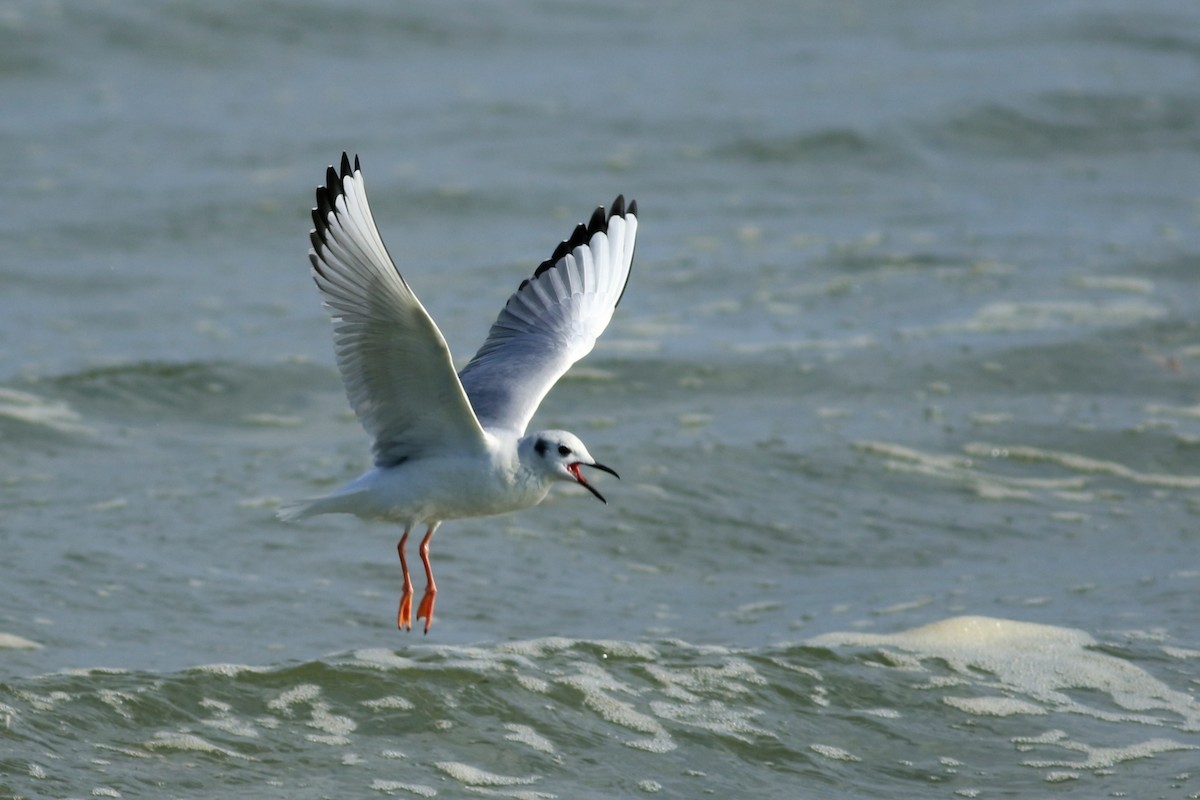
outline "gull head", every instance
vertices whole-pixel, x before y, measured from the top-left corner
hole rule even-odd
[[[522,459],[538,473],[552,480],[561,480],[580,484],[602,502],[608,503],[602,494],[588,482],[580,471],[581,467],[591,467],[620,478],[616,471],[594,460],[578,437],[566,431],[548,430],[527,435],[521,442]]]

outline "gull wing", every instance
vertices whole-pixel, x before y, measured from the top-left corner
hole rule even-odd
[[[626,208],[623,196],[618,196],[608,212],[598,207],[587,224],[580,224],[511,296],[476,355],[458,374],[476,415],[486,429],[505,429],[522,435],[542,399],[569,367],[592,350],[596,340],[607,326],[628,282],[634,254],[637,225],[636,200]]]
[[[449,349],[439,329],[398,271],[388,253],[371,214],[357,156],[352,167],[344,152],[339,171],[329,166],[325,186],[317,188],[309,253],[313,276],[333,321],[336,358],[350,403],[363,427],[372,438],[376,466],[391,466],[438,449],[469,453],[486,451],[485,435],[456,374]]]

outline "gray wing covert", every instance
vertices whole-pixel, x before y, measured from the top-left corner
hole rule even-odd
[[[454,370],[452,358],[442,334],[396,268],[381,239],[369,208],[357,156],[352,168],[347,155],[343,153],[340,172],[329,166],[325,186],[317,188],[309,255],[314,278],[333,321],[336,358],[350,404],[373,442],[376,465],[388,466],[442,447],[467,452],[484,452],[486,439]]]
[[[486,429],[506,429],[522,435],[542,399],[569,367],[592,350],[596,340],[607,326],[627,284],[633,260],[637,227],[637,201],[626,207],[623,196],[618,196],[608,212],[598,207],[588,223],[578,225],[568,239],[563,241],[506,302],[480,350],[458,375],[479,421]]]

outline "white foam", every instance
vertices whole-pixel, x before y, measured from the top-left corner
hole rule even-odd
[[[879,441],[860,441],[853,444],[856,449],[882,458],[886,469],[944,480],[971,490],[982,498],[990,500],[1030,499],[1038,492],[1080,491],[1086,487],[1086,479],[1082,477],[1060,478],[1021,478],[991,474],[980,468],[980,463],[989,458],[1008,457],[1009,451],[1003,448],[991,447],[980,450],[969,450],[967,455],[929,453],[898,444]]]
[[[17,697],[21,699],[36,711],[48,711],[53,710],[55,705],[73,698],[65,692],[51,692],[47,694],[41,694],[24,690],[16,690]],[[7,716],[16,716],[17,710],[8,705],[0,705],[0,711],[4,711]]]
[[[1070,780],[1077,780],[1082,777],[1080,773],[1073,772],[1051,771],[1045,777],[1045,781],[1049,783],[1058,783]]]
[[[813,645],[831,647],[849,646],[893,648],[910,655],[896,664],[900,668],[920,670],[924,659],[940,659],[955,673],[955,680],[996,690],[1005,697],[1019,696],[1021,713],[1036,713],[1034,709],[1085,715],[1108,721],[1129,721],[1158,726],[1174,723],[1187,732],[1200,730],[1200,704],[1187,693],[1174,690],[1132,663],[1093,649],[1097,642],[1084,631],[1047,625],[976,616],[968,616],[949,619],[895,634],[831,633],[810,640]],[[1017,706],[978,699],[947,701],[971,713],[994,713]],[[1124,712],[1115,712],[1092,706],[1071,696],[1079,690],[1090,690],[1105,694]],[[946,684],[931,683],[930,688],[940,688]],[[981,672],[993,677],[985,680]]]
[[[57,672],[57,674],[72,676],[85,677],[100,675],[120,675],[127,674],[129,671],[123,668],[101,667],[90,667],[86,668],[66,668]]]
[[[552,754],[556,751],[553,743],[547,738],[538,733],[531,726],[513,723],[508,723],[503,726],[510,732],[504,739],[527,745],[533,749],[545,753]]]
[[[624,744],[630,748],[637,749],[652,753],[661,754],[675,750],[677,746],[673,740],[664,731],[662,735],[655,736],[647,739],[637,739],[625,741]]]
[[[353,656],[357,662],[366,665],[389,670],[409,669],[414,667],[416,663],[413,659],[397,655],[395,652],[382,648],[368,648],[355,651]]]
[[[377,779],[372,782],[370,788],[378,791],[385,792],[404,791],[422,797],[433,797],[437,795],[437,790],[427,785],[406,783],[401,781],[393,781]]]
[[[320,695],[320,687],[313,684],[301,684],[284,692],[274,699],[268,702],[268,708],[288,714],[292,713],[292,706],[303,703],[309,703]]]
[[[1016,333],[1075,328],[1129,325],[1162,318],[1168,313],[1165,307],[1140,300],[1125,300],[1105,303],[1066,301],[994,302],[979,308],[969,319],[935,326],[905,330],[908,335],[932,335],[952,333]]]
[[[0,387],[0,417],[5,417],[29,424],[48,428],[62,433],[81,434],[90,434],[95,432],[80,422],[81,416],[65,402],[50,400],[31,393]]]
[[[546,637],[537,639],[502,644],[495,649],[499,653],[510,653],[534,659],[538,659],[580,646],[588,646],[602,649],[607,656],[653,661],[658,659],[659,653],[653,646],[641,643],[611,640],[582,640],[559,637]]]
[[[1165,488],[1200,489],[1200,476],[1140,472],[1117,462],[1098,459],[1067,452],[1047,450],[1025,446],[1008,446],[1002,447],[981,443],[970,443],[963,448],[968,455],[979,457],[1000,456],[1009,459],[1054,464],[1070,470],[1087,474],[1100,474],[1120,478],[1134,483]]]
[[[688,692],[718,693],[728,695],[744,694],[751,691],[750,686],[765,686],[769,682],[747,661],[740,658],[732,658],[720,667],[703,666],[679,669],[650,664],[645,668],[648,673],[662,684],[667,692],[677,692],[682,689]],[[689,694],[676,695],[685,699],[692,699]]]
[[[459,762],[436,762],[434,766],[452,778],[467,786],[504,786],[527,785],[535,783],[541,778],[537,776],[516,777],[496,774]]]
[[[194,734],[189,733],[160,731],[155,733],[155,738],[142,744],[150,750],[165,749],[211,753],[244,760],[253,761],[257,759],[214,744]]]
[[[752,724],[751,720],[760,715],[761,711],[745,705],[744,696],[752,691],[752,687],[765,685],[769,682],[745,659],[730,657],[721,667],[702,666],[688,668],[672,668],[649,663],[644,669],[662,685],[661,694],[678,702],[652,701],[649,707],[657,717],[748,742],[759,736],[770,736],[770,733]],[[713,696],[723,696],[733,701],[729,704]]]
[[[1126,761],[1143,758],[1150,758],[1164,752],[1198,750],[1200,747],[1162,738],[1156,738],[1122,747],[1106,747],[1094,746],[1071,740],[1062,730],[1054,730],[1035,737],[1015,737],[1012,742],[1021,750],[1026,752],[1039,747],[1053,747],[1082,754],[1082,759],[1028,759],[1022,764],[1035,768],[1054,768],[1074,770],[1092,770],[1107,769]]]
[[[809,745],[810,750],[828,759],[849,762],[860,762],[861,758],[843,749],[829,745],[813,743]]]
[[[980,716],[991,716],[1036,715],[1047,714],[1048,710],[1043,706],[1010,697],[960,697],[948,696],[942,699],[946,704],[963,711]]]
[[[200,701],[201,707],[211,708],[216,712],[214,717],[205,720],[201,720],[202,724],[227,733],[248,738],[258,738],[259,732],[255,725],[240,718],[233,714],[231,706],[226,702],[205,698]]]
[[[1184,407],[1155,404],[1149,404],[1145,409],[1148,414],[1155,415],[1165,415],[1176,416],[1194,419],[1195,418],[1200,418],[1200,404]]]
[[[398,696],[386,696],[374,700],[362,701],[362,705],[375,710],[384,709],[390,709],[411,710],[415,708],[415,704],[405,698]]]
[[[927,596],[913,600],[896,603],[890,605],[879,609],[873,613],[881,616],[907,613],[930,605],[936,600],[933,597]]]
[[[640,733],[647,733],[655,736],[668,738],[665,730],[659,722],[649,715],[639,712],[629,703],[612,696],[609,692],[617,691],[629,694],[636,694],[630,688],[620,683],[599,668],[591,665],[583,665],[583,670],[578,674],[559,678],[558,682],[578,690],[583,696],[583,704],[595,711],[606,721]]]
[[[835,352],[849,350],[858,350],[876,347],[878,341],[872,336],[864,334],[840,339],[826,339],[806,338],[790,340],[782,340],[774,339],[770,341],[740,343],[730,346],[733,352],[746,355],[759,355],[781,352],[789,354],[796,354],[804,352]]]
[[[313,704],[310,720],[306,723],[309,727],[319,730],[322,734],[310,734],[306,738],[311,741],[335,745],[344,745],[349,743],[348,735],[357,729],[357,723],[349,717],[332,714],[327,703],[317,702]]]
[[[671,703],[664,701],[651,701],[651,708],[657,717],[749,743],[760,737],[773,737],[773,733],[752,724],[751,720],[762,714],[761,710],[732,705],[716,700],[702,700],[697,699],[689,702]]]
[[[860,713],[870,716],[886,719],[897,719],[902,716],[899,710],[887,708],[871,708],[869,709],[862,709]]]
[[[257,666],[229,663],[213,663],[215,664],[200,665],[191,668],[192,670],[202,672],[209,673],[232,678],[237,676],[242,673],[264,673],[270,671],[270,667]]]
[[[140,750],[128,747],[120,747],[97,742],[93,745],[98,749],[110,752],[118,753],[129,758],[152,758],[153,756],[144,750]]]
[[[972,424],[980,427],[1006,424],[1014,420],[1014,415],[1006,412],[997,412],[989,413],[979,412],[970,415],[970,420]]]
[[[13,634],[0,632],[0,648],[11,649],[42,649],[44,645],[32,640]]]
[[[122,496],[118,496],[107,500],[94,503],[88,506],[88,510],[104,512],[123,509],[128,507],[128,499]]]
[[[1165,654],[1174,658],[1185,659],[1200,658],[1200,650],[1188,648],[1183,648],[1167,646],[1161,648]]]
[[[96,693],[97,698],[115,710],[118,714],[126,719],[133,720],[133,714],[123,707],[126,701],[133,701],[136,699],[135,695],[114,690],[101,688]]]
[[[1152,294],[1155,288],[1153,281],[1138,277],[1124,276],[1081,276],[1072,281],[1082,288],[1118,291],[1139,294]]]
[[[552,688],[549,682],[540,678],[517,673],[515,677],[518,683],[524,688],[529,691],[544,694],[549,694]]]

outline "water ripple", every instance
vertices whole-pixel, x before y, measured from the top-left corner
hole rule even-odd
[[[735,793],[771,772],[776,786],[794,779],[808,786],[832,786],[898,763],[914,766],[901,780],[917,792],[930,774],[961,791],[1004,786],[1029,769],[1054,783],[1062,770],[1119,777],[1125,766],[1153,756],[1161,769],[1180,770],[1200,744],[1200,707],[1188,693],[1155,674],[1127,657],[1099,651],[1096,639],[1080,630],[991,618],[965,616],[894,634],[830,633],[807,642],[744,650],[665,641],[653,643],[556,639],[467,647],[417,645],[403,654],[373,649],[272,668],[218,664],[167,674],[94,670],[44,675],[0,684],[7,755],[0,759],[18,792],[61,793],[72,787],[104,786],[124,795],[150,778],[161,792],[194,797],[197,775],[208,793],[239,790],[273,798],[311,792],[314,774],[336,769],[339,796],[369,790],[429,796],[486,790],[521,797],[571,797],[629,793],[653,784],[679,794]],[[956,732],[965,725],[975,732],[966,739]]]

